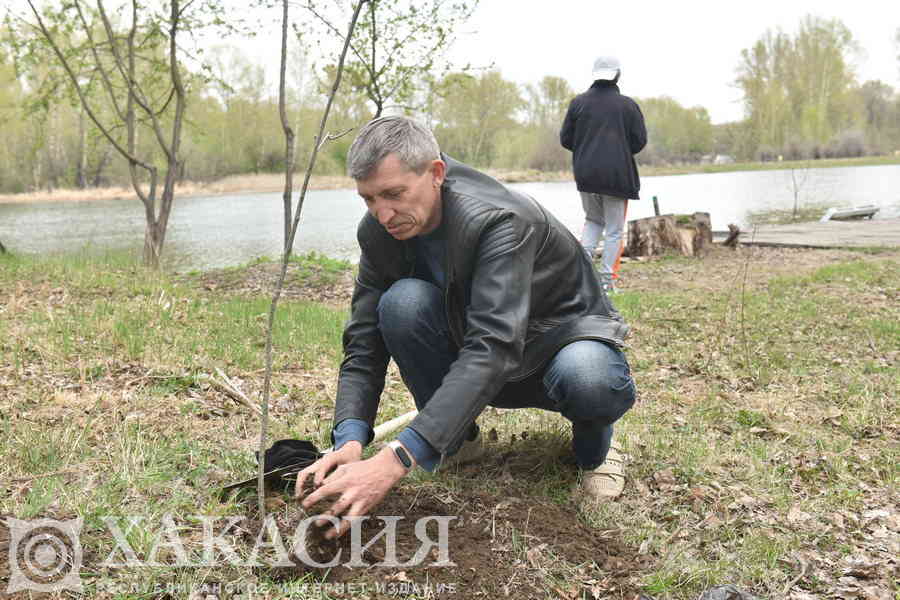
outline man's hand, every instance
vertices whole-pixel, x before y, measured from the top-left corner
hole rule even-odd
[[[308,477],[313,476],[312,483],[315,488],[319,487],[330,472],[341,465],[360,461],[362,456],[362,445],[356,441],[349,441],[338,450],[326,453],[322,458],[298,472],[295,487],[295,497],[299,499],[305,495],[305,484]]]
[[[381,501],[390,489],[407,473],[407,469],[397,460],[392,449],[385,448],[368,460],[342,463],[327,476],[321,486],[306,497],[303,501],[304,508],[308,509],[322,499],[335,496],[339,496],[323,514],[343,518],[340,524],[326,533],[325,537],[330,539],[341,536],[349,530],[351,525],[350,517],[360,517],[369,514]],[[314,524],[321,526],[330,524],[330,520],[320,519]],[[296,490],[302,490],[301,486],[302,481],[299,475]],[[316,468],[316,463],[305,470]],[[297,496],[303,496],[301,491]]]

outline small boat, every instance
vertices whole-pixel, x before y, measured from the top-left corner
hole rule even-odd
[[[831,220],[847,220],[868,218],[871,219],[880,209],[875,206],[862,206],[858,207],[838,208],[829,208],[820,219],[820,222],[825,222]]]

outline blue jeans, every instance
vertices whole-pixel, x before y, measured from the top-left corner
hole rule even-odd
[[[559,413],[572,423],[573,438],[572,445],[577,463],[582,469],[591,469],[603,463],[609,449],[613,433],[613,425],[635,402],[635,388],[625,356],[617,347],[600,341],[583,340],[570,343],[557,352],[542,370],[521,381],[507,383],[490,405],[500,408],[539,408]],[[400,279],[382,295],[378,305],[378,323],[383,339],[419,409],[423,408],[439,387],[458,355],[458,349],[453,342],[446,323],[443,294],[437,286],[421,279]]]

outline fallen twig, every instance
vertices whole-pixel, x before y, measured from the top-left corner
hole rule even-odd
[[[249,399],[218,367],[215,372],[222,378],[222,382],[213,377],[206,375],[201,376],[200,379],[206,382],[218,390],[224,393],[239,403],[247,407],[259,417],[261,414],[260,408]]]
[[[802,557],[798,557],[798,561],[801,566],[801,572],[795,578],[788,582],[781,595],[786,598],[792,587],[797,584],[800,580],[804,578],[807,572],[809,564]]]

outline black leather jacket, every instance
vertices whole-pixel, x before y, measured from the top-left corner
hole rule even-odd
[[[570,231],[530,197],[509,189],[483,173],[444,156],[448,169],[442,189],[443,214],[447,238],[447,253],[445,301],[449,330],[460,352],[440,387],[410,426],[443,455],[457,445],[471,423],[496,396],[506,382],[520,380],[540,369],[561,347],[576,340],[599,339],[621,346],[628,328],[609,301],[585,252]],[[376,309],[381,295],[398,279],[410,277],[416,262],[412,243],[396,240],[368,213],[359,224],[358,233],[361,255],[349,321],[343,334],[344,356],[339,376],[334,425],[350,417],[374,424],[389,357],[378,328]]]

